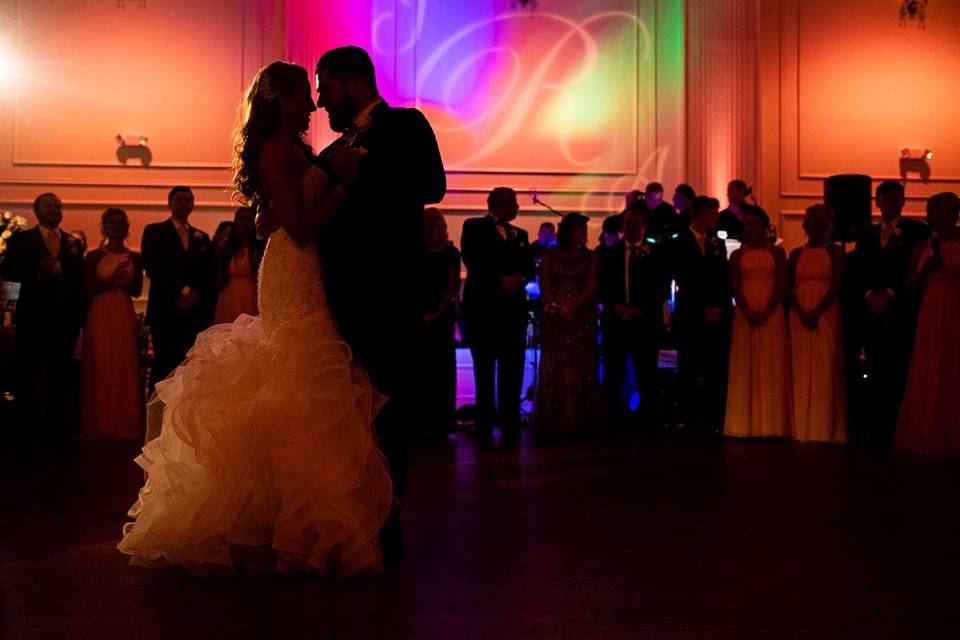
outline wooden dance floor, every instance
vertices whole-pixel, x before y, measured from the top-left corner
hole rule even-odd
[[[273,638],[552,639],[571,638],[960,638],[960,465],[871,449],[797,445],[787,442],[734,442],[669,434],[658,437],[625,436],[544,446],[525,439],[500,446],[468,439],[418,444],[412,468],[406,521],[405,557],[385,574],[343,581],[301,576],[250,576],[196,579],[175,568],[153,571],[131,568],[114,547],[142,476],[130,461],[137,447],[121,443],[92,443],[0,450],[0,638],[135,638],[242,637]]]

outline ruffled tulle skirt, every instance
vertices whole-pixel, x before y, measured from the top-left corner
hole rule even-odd
[[[374,391],[363,370],[352,364],[348,346],[338,339],[324,316],[303,319],[278,327],[266,327],[260,318],[244,315],[232,324],[217,325],[201,334],[185,362],[155,390],[162,407],[162,425],[159,435],[148,443],[136,461],[147,473],[147,481],[130,513],[136,520],[126,526],[118,548],[137,566],[181,565],[193,574],[230,573],[237,567],[238,556],[254,549],[267,550],[285,567],[346,576],[382,568],[378,534],[389,514],[393,499],[386,461],[376,444],[372,422],[384,399]]]

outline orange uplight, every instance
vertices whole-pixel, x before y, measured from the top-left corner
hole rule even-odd
[[[12,53],[0,43],[0,85],[2,85],[13,80],[16,72],[16,67]]]

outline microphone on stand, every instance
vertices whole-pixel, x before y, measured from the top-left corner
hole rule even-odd
[[[538,190],[535,188],[531,190],[532,201],[533,203],[544,207],[554,214],[558,216],[563,217],[564,214],[558,211],[553,208],[547,203],[539,199]]]

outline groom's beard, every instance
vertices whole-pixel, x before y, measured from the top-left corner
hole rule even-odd
[[[342,133],[352,126],[354,119],[359,112],[359,106],[356,100],[351,96],[347,96],[339,108],[328,110],[328,118],[331,129],[339,133]]]

